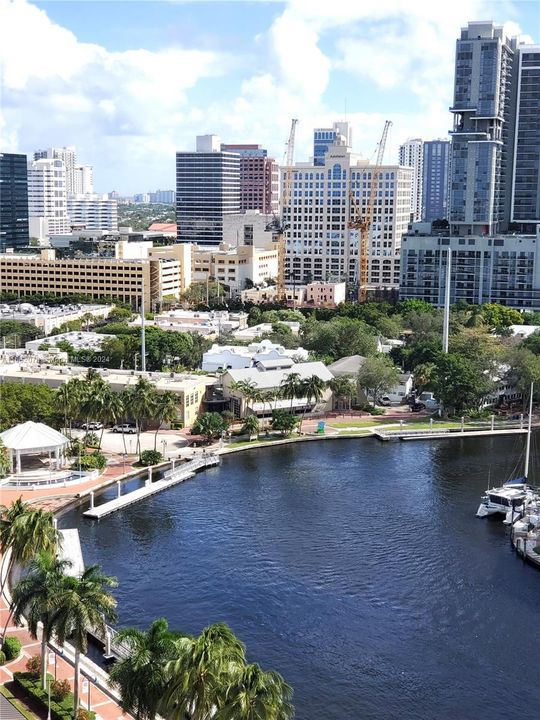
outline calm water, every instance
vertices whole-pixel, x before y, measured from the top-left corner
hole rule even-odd
[[[249,659],[280,671],[294,687],[297,718],[333,720],[504,719],[511,715],[533,717],[540,713],[540,572],[516,558],[502,522],[474,518],[490,467],[492,482],[503,481],[515,462],[521,438],[495,439],[385,444],[370,439],[331,441],[253,451],[225,458],[221,467],[94,524],[82,519],[76,511],[64,517],[63,526],[79,525],[86,563],[98,562],[121,582],[118,591],[121,623],[145,627],[156,617],[166,616],[172,626],[196,633],[213,621],[227,621],[248,647]]]

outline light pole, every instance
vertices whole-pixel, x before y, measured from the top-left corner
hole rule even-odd
[[[48,700],[48,707],[47,720],[51,720],[51,691],[50,687],[51,683],[51,676],[47,674],[47,678]]]
[[[164,438],[161,442],[163,450],[162,453],[163,459],[166,459],[166,454],[167,442]]]

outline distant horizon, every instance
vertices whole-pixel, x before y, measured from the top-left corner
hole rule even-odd
[[[25,153],[31,158],[38,148],[75,145],[78,163],[93,165],[96,193],[118,192],[122,196],[175,188],[175,152],[194,150],[196,134],[218,134],[224,143],[259,143],[281,164],[292,116],[298,119],[295,161],[308,161],[312,153],[312,135],[314,127],[331,127],[334,121],[348,119],[353,129],[353,151],[372,159],[386,118],[393,121],[384,162],[396,163],[399,145],[411,138],[448,139],[453,88],[455,42],[463,25],[490,17],[498,25],[505,24],[508,35],[523,35],[527,42],[540,40],[540,3],[520,0],[501,3],[496,0],[457,0],[449,7],[404,0],[345,2],[335,7],[318,0],[185,1],[161,2],[0,0],[0,60],[4,65],[0,114],[0,151]]]

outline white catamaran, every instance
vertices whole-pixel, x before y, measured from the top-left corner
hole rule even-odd
[[[532,426],[532,408],[534,383],[531,383],[528,423],[525,458],[524,473],[522,477],[507,481],[503,486],[487,490],[486,494],[482,498],[476,516],[482,518],[494,514],[501,513],[505,515],[504,524],[511,524],[524,514],[530,504],[536,500],[537,496],[528,483]]]

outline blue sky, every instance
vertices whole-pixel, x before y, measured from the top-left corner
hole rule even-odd
[[[455,0],[448,4],[433,0],[324,0],[176,2],[154,2],[0,0],[0,57],[3,67],[0,101],[0,149],[31,153],[39,146],[76,145],[79,161],[94,165],[96,190],[104,192],[114,189],[126,194],[174,186],[174,151],[193,148],[195,134],[214,132],[229,142],[260,142],[281,162],[291,117],[299,117],[296,160],[309,159],[312,129],[346,117],[353,125],[354,150],[371,158],[386,117],[393,121],[385,161],[395,162],[398,145],[408,137],[444,137],[449,129],[455,40],[461,26],[469,20],[490,20],[507,25],[510,34],[523,33],[540,43],[540,2],[536,0]]]

